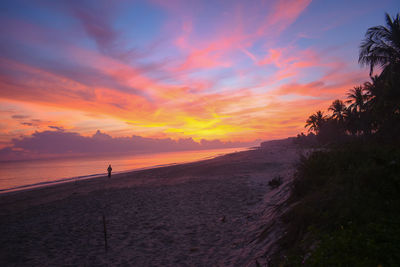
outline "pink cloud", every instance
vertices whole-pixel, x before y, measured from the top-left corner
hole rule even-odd
[[[232,15],[227,25],[223,23],[213,30],[214,34],[205,39],[196,39],[194,34],[192,38],[187,32],[195,33],[196,29],[191,20],[184,23],[183,30],[183,34],[175,40],[175,44],[187,55],[184,61],[175,69],[178,71],[188,71],[196,69],[206,69],[218,67],[230,67],[232,59],[239,50],[247,55],[250,59],[256,62],[257,57],[247,49],[252,46],[255,42],[261,40],[272,33],[278,35],[296,20],[298,16],[302,13],[311,1],[306,0],[304,1],[279,1],[256,9],[249,6],[243,6],[238,4],[226,12]],[[174,9],[173,13],[181,16],[187,18],[188,14],[183,14]],[[253,17],[261,18],[264,22],[260,24],[258,20],[251,19]],[[269,8],[272,10],[266,14],[261,10]],[[186,23],[191,26],[185,26]],[[242,19],[245,17],[250,19]]]
[[[279,68],[284,68],[291,67],[300,68],[305,67],[314,66],[321,63],[320,59],[316,52],[311,49],[299,50],[292,46],[291,47],[281,48],[273,48],[269,49],[268,55],[257,63],[260,65],[272,64]]]
[[[276,35],[280,34],[284,30],[297,19],[300,14],[304,11],[311,2],[311,0],[279,0],[273,5],[272,10],[269,14],[270,14],[262,25],[257,31],[257,36],[264,36],[267,32]]]
[[[223,42],[220,43],[218,43],[209,46],[203,49],[196,50],[192,50],[188,56],[187,56],[185,61],[177,68],[177,71],[187,70],[200,69],[206,69],[218,67],[228,67],[232,64],[227,60],[221,59],[223,55],[223,51],[222,47],[224,46],[229,49],[230,44]]]

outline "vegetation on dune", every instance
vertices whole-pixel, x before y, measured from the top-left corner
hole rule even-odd
[[[281,217],[286,226],[286,232],[279,241],[280,251],[273,257],[272,265],[281,266],[400,266],[400,72],[400,14],[393,18],[386,14],[386,25],[369,28],[360,47],[359,63],[370,67],[371,80],[350,90],[345,101],[335,100],[329,108],[330,116],[318,111],[307,119],[306,125],[311,133],[298,135],[297,142],[304,145],[325,146],[308,156],[300,159],[292,186],[292,192],[288,202],[291,208]],[[373,76],[373,72],[376,67],[381,68],[381,74]]]
[[[373,145],[366,147],[362,143],[344,147],[339,147],[326,151],[315,152],[307,158],[302,158],[299,164],[289,201],[293,206],[282,218],[287,226],[286,235],[280,240],[280,244],[285,251],[281,254],[288,256],[284,262],[288,266],[305,264],[309,266],[377,266],[381,264],[385,266],[396,266],[400,261],[400,215],[399,211],[400,203],[400,149]]]

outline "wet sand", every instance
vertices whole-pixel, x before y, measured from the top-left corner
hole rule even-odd
[[[230,154],[210,160],[115,175],[110,179],[104,177],[0,195],[0,266],[200,266],[255,266],[265,263],[281,230],[276,219],[281,210],[277,208],[287,197],[295,163],[299,156],[299,150],[287,142],[269,144],[261,149]],[[267,182],[277,175],[282,176],[284,183],[277,189],[270,189]],[[106,218],[108,250],[105,252],[103,214]]]

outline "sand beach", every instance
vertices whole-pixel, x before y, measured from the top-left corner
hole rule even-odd
[[[204,161],[114,175],[111,179],[103,177],[0,195],[0,266],[254,266],[265,264],[281,229],[276,218],[282,210],[280,204],[287,198],[295,163],[299,156],[299,150],[288,141],[269,143],[258,149],[230,154]],[[283,184],[278,189],[271,189],[267,182],[279,174],[283,179]],[[103,214],[106,222],[107,236],[107,252],[105,248]]]

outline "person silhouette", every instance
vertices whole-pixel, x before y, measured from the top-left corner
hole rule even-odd
[[[108,173],[108,178],[111,178],[111,174],[112,170],[111,164],[110,163],[107,169]]]

